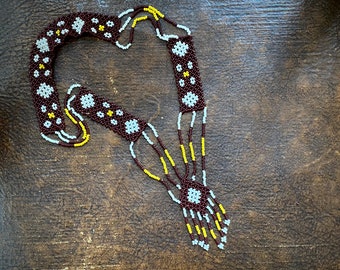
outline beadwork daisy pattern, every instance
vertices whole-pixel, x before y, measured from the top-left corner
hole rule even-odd
[[[172,47],[172,52],[176,55],[177,55],[181,57],[185,56],[187,53],[189,48],[188,44],[184,43],[186,42],[177,41],[173,48]]]
[[[51,86],[45,83],[41,83],[39,87],[36,92],[39,96],[44,98],[47,99],[49,98],[54,91],[54,88]]]
[[[204,108],[203,92],[200,80],[199,79],[199,73],[195,56],[192,42],[191,37],[182,37],[184,38],[174,39],[169,41],[168,46],[171,57],[172,62],[174,66],[175,78],[176,79],[179,93],[180,108],[182,112],[186,112],[196,110],[200,110]]]
[[[98,96],[86,89],[82,88],[73,103],[75,111],[82,113],[88,116],[92,119],[99,122],[106,127],[116,132],[130,141],[134,141],[138,139],[142,132],[145,128],[146,122],[139,119],[130,114],[125,112],[122,108]]]
[[[191,70],[193,69],[193,65],[192,61],[188,61],[184,68],[181,63],[176,65],[176,71],[180,74],[177,76],[179,76],[182,78],[178,80],[180,86],[183,87],[185,86],[185,82],[192,84],[190,85],[195,85],[196,81],[195,77],[193,75],[192,77]]]
[[[95,106],[95,102],[92,94],[86,94],[81,97],[81,104],[84,109],[86,109],[91,108]]]
[[[100,20],[96,17],[92,17],[91,20],[92,24],[93,24],[91,28],[91,32],[97,34],[103,33],[103,37],[107,39],[111,39],[113,36],[111,32],[109,32],[115,25],[115,23],[111,20],[109,20],[105,22],[100,22]]]
[[[76,31],[79,34],[81,34],[81,31],[85,23],[86,22],[79,17],[76,17],[72,25],[72,29]]]
[[[37,48],[38,48],[41,53],[45,53],[50,51],[47,39],[44,37],[42,38],[37,40],[36,43]]]
[[[54,122],[57,126],[58,125],[62,124],[62,120],[61,118],[57,116],[58,112],[58,104],[56,103],[52,103],[52,105],[41,105],[40,110],[46,117],[49,120],[45,120],[45,121],[43,124],[45,128],[49,129],[53,124]]]
[[[34,62],[38,63],[38,67],[35,71],[34,69],[33,76],[36,78],[38,78],[41,74],[47,77],[48,76],[51,74],[50,70],[46,69],[46,63],[47,65],[50,61],[50,58],[48,57],[44,57],[40,63],[39,60],[40,59],[39,55],[35,55],[34,58]]]
[[[125,124],[125,129],[127,134],[131,134],[139,131],[139,127],[138,122],[136,119],[131,119],[133,120],[126,121]]]
[[[191,92],[189,92],[182,98],[182,102],[187,106],[191,108],[197,103],[198,99],[199,99],[197,95]]]
[[[193,188],[189,188],[188,191],[187,197],[188,201],[192,203],[199,204],[200,202],[201,195],[201,191],[199,190],[197,190]]]

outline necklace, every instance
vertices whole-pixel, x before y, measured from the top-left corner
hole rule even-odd
[[[108,16],[103,14],[82,12],[70,14],[59,18],[50,24],[36,39],[31,53],[29,74],[34,104],[36,110],[41,136],[46,140],[51,143],[63,146],[76,147],[82,146],[90,140],[90,132],[88,126],[83,117],[86,116],[125,138],[130,143],[129,150],[132,157],[137,166],[150,178],[164,185],[172,200],[181,207],[185,223],[193,245],[198,245],[207,250],[209,249],[209,237],[213,238],[217,246],[222,250],[227,240],[226,236],[230,222],[228,215],[224,207],[217,199],[214,193],[207,185],[205,139],[207,112],[192,37],[189,28],[169,20],[163,13],[151,6],[141,6],[134,9],[129,9],[117,16]],[[131,114],[121,107],[78,84],[71,85],[67,92],[63,110],[59,100],[57,89],[53,77],[53,62],[57,48],[63,45],[69,37],[77,38],[85,34],[89,34],[100,39],[108,41],[126,51],[133,44],[134,30],[139,22],[149,20],[155,29],[157,37],[165,42],[169,52],[173,68],[178,93],[179,109],[177,128],[180,150],[185,169],[184,173],[180,172],[172,156],[153,125]],[[137,141],[144,139],[158,157],[163,169],[161,173],[152,172],[138,159],[133,147]],[[197,155],[193,141],[193,130],[199,116],[201,120],[200,167],[200,174],[198,176]],[[185,36],[168,35],[163,32],[160,21],[168,23],[185,32]],[[191,113],[191,120],[188,132],[188,141],[184,140],[182,132],[182,115],[186,113]],[[78,127],[78,134],[74,135],[67,133],[63,112]],[[130,26],[129,41],[125,44],[120,44],[119,35]]]

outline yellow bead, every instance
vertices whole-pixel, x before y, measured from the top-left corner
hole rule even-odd
[[[185,148],[183,144],[180,145],[181,150],[184,163],[187,164],[188,162],[186,155]]]
[[[222,213],[225,214],[226,214],[226,212],[222,204],[219,204],[219,207]]]
[[[149,171],[146,169],[143,170],[145,174],[146,174],[151,178],[155,180],[160,181],[160,177],[157,176],[153,174]]]
[[[220,214],[221,213],[216,213],[217,218],[220,223],[222,220]]]
[[[134,19],[133,23],[131,27],[134,28],[138,22],[145,20],[149,17],[147,16],[141,16],[143,17],[139,17],[135,19]]]
[[[195,156],[193,144],[191,141],[189,144],[189,146],[191,154],[192,161],[195,161]]]
[[[166,148],[164,151],[168,159],[173,167],[175,166],[175,163],[168,151]]]
[[[186,225],[189,233],[192,234],[192,229],[189,223],[186,224]]]
[[[151,10],[153,10],[159,17],[164,18],[165,17],[164,14],[162,14],[159,10],[154,7],[150,5],[148,8]]]
[[[151,13],[154,17],[157,22],[159,19],[155,11],[151,9],[148,7],[149,8],[144,8],[144,11]]]
[[[220,231],[221,229],[220,225],[218,221],[219,220],[215,220],[215,224],[218,230]]]
[[[85,140],[82,141],[82,142],[74,144],[74,147],[78,147],[82,146],[88,142],[90,137],[90,133],[89,135],[88,133],[85,139]]]
[[[87,132],[85,127],[83,123],[81,122],[79,122],[79,124],[83,132],[83,134],[82,138],[85,139],[87,136]]]
[[[216,239],[217,238],[212,228],[210,231],[211,236],[212,234],[213,239]]]
[[[68,109],[63,110],[65,111],[65,113],[68,117],[74,124],[78,124],[78,123],[69,112]]]
[[[198,225],[195,225],[195,229],[196,229],[198,235],[202,234],[201,233],[200,228]]]
[[[112,110],[108,110],[107,113],[107,114],[110,118],[111,116],[112,118],[113,112]]]
[[[205,227],[202,227],[201,229],[203,233],[204,238],[208,237],[207,236],[206,230]]]
[[[105,26],[103,25],[99,25],[98,28],[99,31],[104,31],[105,30]]]
[[[163,157],[160,157],[161,162],[163,166],[163,167],[164,172],[167,176],[168,172],[167,166]]]
[[[203,136],[201,139],[202,154],[202,156],[205,156],[205,139]]]

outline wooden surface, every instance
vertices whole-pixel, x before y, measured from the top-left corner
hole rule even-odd
[[[209,184],[229,211],[232,220],[226,250],[222,251],[213,246],[208,253],[191,245],[180,209],[171,200],[162,186],[144,176],[133,163],[128,151],[128,143],[96,123],[89,121],[92,137],[88,144],[79,149],[67,149],[49,144],[40,137],[28,81],[28,61],[31,46],[42,29],[54,19],[69,12],[87,11],[118,15],[127,8],[146,3],[142,1],[95,0],[91,1],[13,0],[1,4],[0,13],[1,26],[0,33],[1,64],[0,75],[0,269],[340,269],[340,205],[339,201],[340,159],[339,145],[340,107],[340,7],[338,1],[267,0],[219,1],[149,1],[176,22],[189,26],[193,33],[209,113],[207,131],[207,167]],[[133,113],[153,123],[173,152],[179,154],[176,145],[176,115],[178,108],[175,85],[169,58],[164,43],[156,38],[149,24],[145,23],[137,26],[134,46],[126,53],[107,43],[91,38],[81,39],[62,48],[55,63],[55,79],[62,99],[71,83],[80,83],[117,102]]]

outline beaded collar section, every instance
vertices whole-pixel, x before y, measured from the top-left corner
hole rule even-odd
[[[137,166],[150,178],[163,184],[172,200],[181,207],[185,223],[193,245],[198,245],[206,250],[210,248],[208,238],[212,237],[217,246],[222,250],[227,240],[226,236],[230,222],[229,217],[224,207],[217,199],[214,193],[207,185],[205,154],[205,130],[207,113],[198,66],[190,30],[185,26],[177,24],[166,17],[158,10],[151,6],[141,6],[134,9],[129,9],[117,16],[110,16],[96,13],[78,12],[61,17],[50,24],[35,40],[31,53],[29,74],[33,99],[39,123],[40,133],[43,138],[51,143],[63,146],[78,147],[87,143],[90,138],[90,131],[83,115],[102,125],[123,137],[130,143],[129,149],[132,157]],[[185,168],[185,172],[181,173],[167,148],[159,136],[155,126],[131,114],[121,107],[108,99],[99,96],[92,91],[78,84],[71,85],[67,92],[63,108],[59,101],[59,96],[53,76],[53,65],[57,49],[63,45],[69,38],[77,38],[86,34],[109,42],[126,51],[132,45],[135,28],[139,22],[149,20],[155,29],[157,37],[166,42],[174,72],[179,102],[179,111],[177,123],[177,130],[179,142],[179,148]],[[134,143],[143,138],[157,155],[164,171],[159,174],[153,173],[139,161],[134,150]],[[200,159],[201,165],[198,173],[197,159],[193,139],[193,129],[199,114],[201,119]],[[163,32],[161,25],[161,20],[187,32],[185,36],[168,35]],[[182,117],[183,113],[192,113],[186,140],[182,136]],[[66,132],[64,114],[78,127],[78,134],[72,135]],[[119,40],[120,34],[130,26],[130,33],[128,43],[123,45]]]

